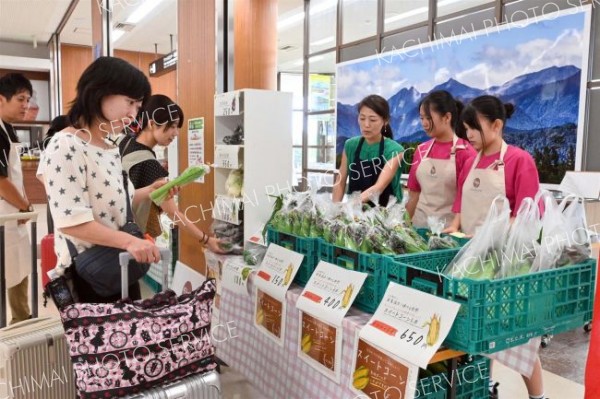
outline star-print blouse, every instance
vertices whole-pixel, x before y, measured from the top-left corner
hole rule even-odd
[[[71,133],[61,132],[54,135],[42,155],[37,173],[43,175],[49,205],[55,226],[55,245],[58,261],[56,272],[60,274],[72,263],[66,242],[66,237],[76,246],[78,253],[94,245],[62,233],[58,229],[79,225],[94,220],[110,228],[117,230],[126,223],[126,200],[122,172],[122,167],[118,147],[106,149],[91,145]],[[128,181],[128,189],[131,199],[134,191],[133,185]]]

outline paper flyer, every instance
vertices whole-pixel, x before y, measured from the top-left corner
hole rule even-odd
[[[329,263],[320,261],[297,302],[297,308],[302,311],[317,316],[322,320],[334,326],[341,326],[343,319],[351,306],[362,286],[368,274],[345,269]]]
[[[201,118],[188,119],[188,166],[204,164],[204,119],[202,116]],[[200,177],[195,181],[199,183],[204,183],[204,177]]]
[[[366,398],[377,399],[385,398],[392,399],[411,399],[415,398],[419,369],[418,367],[395,357],[390,353],[375,346],[364,340],[357,333],[353,361],[353,373],[350,380],[350,388],[358,394],[357,398],[366,399]]]
[[[336,327],[306,313],[299,311],[299,328],[298,357],[339,384],[341,377],[341,359],[343,331],[341,326]]]
[[[256,268],[256,266],[250,266],[246,265],[242,256],[231,256],[223,263],[223,268],[221,286],[226,289],[235,293],[249,295],[248,288],[248,280],[250,275]]]
[[[275,244],[270,244],[263,260],[258,269],[256,277],[254,281],[258,288],[281,301],[284,301],[286,293],[294,278],[302,262],[304,255],[298,253]]]
[[[406,361],[422,368],[426,368],[430,360],[435,354],[450,331],[460,307],[457,303],[428,294],[421,291],[390,282],[383,299],[372,318],[360,331],[360,337],[364,340],[375,344],[380,348]]]
[[[281,301],[273,297],[257,288],[255,291],[256,293],[256,297],[254,317],[254,323],[257,328],[280,346],[284,345],[285,330],[286,300]]]

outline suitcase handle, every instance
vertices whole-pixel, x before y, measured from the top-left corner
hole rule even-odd
[[[35,211],[31,211],[33,212],[21,212],[2,215],[0,215],[0,226],[4,226],[7,222],[18,220],[25,220],[23,219],[29,220],[36,221],[39,214],[39,212]]]
[[[121,268],[121,276],[122,296],[123,300],[129,296],[128,287],[129,289],[128,276],[128,267],[129,261],[133,259],[133,256],[127,252],[123,252],[119,254],[119,260]],[[171,251],[164,248],[160,248],[161,262],[163,266],[162,275],[162,286],[164,291],[168,286],[168,269],[171,262]]]

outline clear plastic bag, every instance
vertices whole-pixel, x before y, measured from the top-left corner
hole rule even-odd
[[[459,252],[457,255],[445,269],[444,273],[452,277],[459,278],[467,278],[477,280],[494,279],[500,268],[500,258],[502,249],[505,243],[507,233],[510,226],[510,216],[511,212],[508,200],[505,196],[497,196],[493,201],[489,211],[484,222],[475,235]]]
[[[520,205],[517,215],[510,228],[507,241],[502,254],[501,265],[499,277],[503,278],[522,275],[530,273],[536,256],[539,250],[540,245],[538,241],[540,236],[541,222],[539,208],[537,202],[531,198],[525,198]]]
[[[585,211],[582,199],[574,195],[570,195],[564,198],[559,205],[549,193],[542,195],[544,207],[544,215],[542,219],[542,232],[539,252],[535,259],[532,271],[541,271],[572,264],[580,263],[591,256],[591,247],[585,217]]]

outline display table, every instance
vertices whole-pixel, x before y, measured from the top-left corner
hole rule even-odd
[[[341,398],[354,399],[357,395],[349,389],[355,336],[356,331],[366,324],[372,315],[351,308],[343,322],[343,337],[341,383],[337,384],[301,360],[297,355],[299,312],[295,304],[303,288],[294,284],[287,294],[287,306],[286,325],[284,347],[279,346],[259,331],[253,324],[253,301],[250,296],[229,291],[222,286],[219,314],[219,325],[228,323],[231,328],[235,326],[235,330],[231,330],[230,338],[221,343],[215,342],[218,357],[245,376],[253,385],[267,397],[274,398],[304,399]]]

